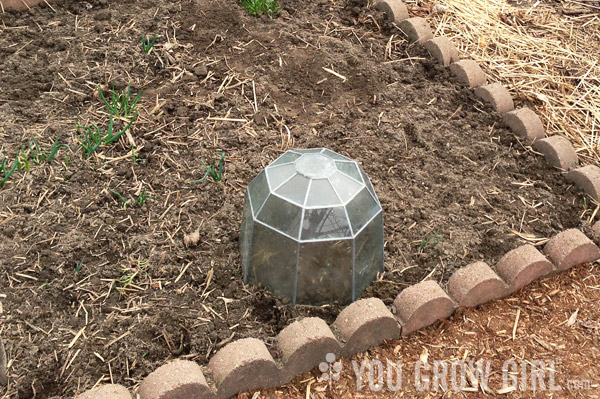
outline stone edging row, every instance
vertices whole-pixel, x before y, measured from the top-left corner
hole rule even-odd
[[[226,345],[211,358],[206,368],[192,361],[175,360],[160,367],[145,378],[139,387],[138,394],[139,399],[163,399],[179,397],[208,398],[228,398],[237,393],[260,388],[267,388],[286,384],[298,375],[311,370],[324,360],[329,352],[339,356],[349,356],[380,345],[387,340],[394,340],[449,317],[459,307],[472,307],[510,295],[539,278],[567,270],[576,265],[591,262],[600,258],[600,248],[582,232],[576,229],[570,229],[559,233],[549,240],[541,251],[529,244],[523,245],[505,254],[493,268],[483,262],[475,262],[456,271],[449,280],[445,290],[435,281],[425,281],[406,288],[398,294],[390,311],[379,298],[361,299],[344,308],[331,326],[319,318],[306,318],[291,324],[282,330],[274,340],[281,357],[274,359],[263,341],[253,338],[241,339]],[[504,122],[514,133],[543,154],[550,165],[566,171],[566,177],[597,201],[600,201],[600,168],[593,165],[580,167],[576,152],[569,140],[560,136],[545,137],[545,128],[536,113],[528,108],[514,109],[513,99],[506,88],[499,83],[488,83],[485,74],[476,61],[460,60],[457,49],[447,37],[434,37],[431,29],[425,18],[410,17],[406,6],[401,0],[376,0],[374,7],[381,11],[405,33],[411,43],[422,44],[440,64],[447,66],[460,83],[474,90],[474,94],[503,115]],[[79,395],[76,399],[131,399],[131,392],[121,385],[111,384],[94,388]],[[600,221],[592,229],[600,234]]]

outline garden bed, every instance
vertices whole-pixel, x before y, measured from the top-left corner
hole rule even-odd
[[[178,2],[64,2],[22,13],[0,13],[0,160],[14,157],[34,136],[45,149],[58,137],[71,148],[61,148],[53,161],[16,172],[0,192],[0,322],[0,332],[7,344],[11,382],[7,392],[16,398],[70,396],[102,380],[133,386],[166,360],[178,357],[205,364],[211,355],[230,340],[256,336],[270,343],[277,332],[301,316],[318,316],[331,323],[341,308],[337,305],[314,307],[286,304],[263,290],[242,283],[238,244],[245,186],[264,167],[289,148],[327,147],[359,161],[372,181],[384,209],[387,271],[362,295],[380,297],[388,306],[402,288],[430,277],[444,285],[454,270],[476,260],[494,261],[523,242],[538,244],[565,228],[581,227],[589,215],[583,198],[557,173],[513,136],[493,113],[417,47],[408,46],[400,31],[384,22],[361,1],[339,3],[287,0],[277,19],[251,17],[236,1]],[[107,126],[108,113],[95,92],[98,85],[123,91],[130,82],[134,94],[143,89],[137,120],[117,144],[102,146],[88,160],[82,155],[77,124]],[[227,155],[222,182],[193,182],[205,174],[201,160],[215,164],[221,151]],[[158,43],[148,55],[141,50],[140,36],[159,33]],[[198,230],[198,245],[185,246],[182,237]],[[134,204],[143,192],[150,195],[143,204]],[[126,208],[114,191],[129,202]]]

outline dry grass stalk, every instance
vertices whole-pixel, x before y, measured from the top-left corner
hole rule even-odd
[[[533,105],[540,115],[546,127],[548,135],[561,134],[570,139],[585,163],[596,163],[600,161],[598,148],[600,127],[600,64],[598,57],[600,50],[600,17],[597,9],[582,3],[567,1],[561,10],[554,6],[537,3],[515,7],[502,0],[449,0],[444,2],[447,12],[430,12],[435,9],[433,1],[424,7],[416,7],[415,2],[408,2],[416,13],[428,18],[436,30],[435,34],[448,36],[465,56],[479,61],[491,80],[501,81],[511,92],[517,103]]]

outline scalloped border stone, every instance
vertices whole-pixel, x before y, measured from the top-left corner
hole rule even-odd
[[[354,302],[342,310],[332,325],[334,332],[338,333],[340,341],[344,343],[341,354],[345,356],[364,351],[374,346],[378,346],[386,340],[392,340],[400,338],[400,327],[395,317],[379,298],[366,298]]]
[[[121,385],[115,384],[108,384],[91,389],[86,391],[79,395],[74,398],[76,399],[133,399],[128,389]]]
[[[569,229],[559,233],[550,239],[544,248],[544,252],[560,271],[568,270],[574,266],[581,264],[592,262],[600,258],[600,248],[582,232],[576,229]]]
[[[261,340],[254,338],[245,338],[228,344],[215,354],[209,361],[209,367],[218,389],[218,398],[228,398],[239,392],[261,388],[266,388],[279,385],[281,381],[279,369],[267,348]]]
[[[450,278],[447,285],[449,294],[460,306],[467,307],[474,307],[492,300],[503,297],[507,289],[505,282],[497,275],[487,263],[478,261],[461,268],[455,272]]]
[[[373,5],[374,9],[384,12],[389,20],[393,22],[397,22],[410,18],[407,7],[402,1],[396,0],[377,0]]]
[[[407,35],[409,42],[414,43],[423,43],[429,40],[433,39],[433,33],[429,24],[426,19],[419,17],[414,17],[405,19],[400,22],[398,27],[399,27],[401,31]]]
[[[341,351],[341,347],[330,328],[324,320],[316,317],[311,317],[300,320],[293,323],[284,328],[277,336],[277,344],[282,356],[282,361],[284,365],[282,372],[284,381],[288,381],[292,379],[297,375],[312,370],[316,364],[323,361],[328,353],[333,353],[338,357]]]
[[[174,399],[184,397],[197,397],[199,398],[210,397],[214,395],[208,385],[200,366],[194,362],[185,360],[174,360],[160,367],[148,375],[140,385],[138,392],[140,399]]]
[[[567,173],[566,177],[587,194],[597,201],[600,201],[600,167],[593,165],[588,165],[583,167],[571,170]]]
[[[569,140],[562,136],[555,135],[546,138],[537,140],[533,144],[534,149],[542,153],[549,164],[555,167],[565,170],[569,170],[578,166],[579,162],[575,149]]]
[[[44,0],[0,0],[2,7],[5,11],[10,9],[18,11],[25,11],[32,7],[44,2]],[[57,0],[47,0],[49,3],[59,1]]]
[[[487,80],[485,73],[477,62],[473,60],[460,60],[450,65],[450,70],[460,83],[470,88],[474,88],[486,84]]]
[[[514,110],[514,103],[512,97],[507,89],[501,84],[496,82],[486,85],[479,86],[474,89],[474,94],[492,106],[494,110],[501,113],[505,113]]]
[[[436,37],[423,43],[425,48],[426,48],[431,56],[435,58],[438,62],[444,66],[448,66],[453,63],[460,61],[459,54],[457,49],[451,41],[447,37],[442,36]]]
[[[515,292],[539,278],[549,274],[554,271],[554,267],[543,254],[538,251],[535,247],[529,244],[525,244],[515,249],[510,251],[501,258],[496,265],[496,269],[500,277],[504,279],[509,285],[507,295]]]
[[[525,139],[529,144],[545,137],[545,129],[537,113],[529,108],[519,108],[504,114],[503,117],[504,123],[517,135]]]
[[[447,318],[453,313],[456,307],[455,303],[435,281],[430,280],[416,284],[405,289],[399,294],[394,301],[394,306],[398,317],[402,326],[402,335],[404,336],[436,322]]]

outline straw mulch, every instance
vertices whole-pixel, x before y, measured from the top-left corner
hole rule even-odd
[[[537,110],[547,128],[547,135],[560,134],[570,138],[585,164],[600,163],[600,152],[598,146],[600,124],[600,2],[593,0],[564,1],[560,3],[545,1],[515,3],[502,0],[450,0],[421,2],[417,0],[407,2],[412,14],[428,18],[437,35],[448,36],[459,49],[462,57],[474,59],[480,63],[492,81],[500,81],[510,90],[518,106],[532,106]]]

